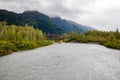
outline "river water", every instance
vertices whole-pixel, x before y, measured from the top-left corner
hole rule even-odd
[[[2,57],[0,57],[0,80],[120,80],[120,50],[109,49],[103,46],[98,45],[94,44],[86,44],[70,43],[56,44],[58,43],[45,47],[39,48],[32,50],[16,52],[10,55]]]

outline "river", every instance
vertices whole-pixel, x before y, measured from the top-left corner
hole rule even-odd
[[[0,80],[120,80],[120,50],[116,50],[107,48],[106,47],[95,44],[86,44],[70,43],[56,44],[58,43],[45,47],[43,47],[32,50],[15,52],[13,54],[2,57],[0,57]]]

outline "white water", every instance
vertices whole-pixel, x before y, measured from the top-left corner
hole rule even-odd
[[[62,44],[54,44],[50,46],[40,48],[28,51],[16,52],[10,55],[2,57],[0,57],[0,80],[120,80],[120,51],[118,50],[109,49],[99,45],[91,44],[64,43]]]

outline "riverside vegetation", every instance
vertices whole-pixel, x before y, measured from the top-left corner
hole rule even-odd
[[[69,34],[64,34],[59,38],[64,39],[62,40],[66,42],[75,41],[83,43],[92,43],[90,42],[94,43],[98,43],[105,46],[109,48],[120,49],[120,33],[118,29],[115,29],[117,30],[113,32],[113,31],[106,32],[104,31],[95,31],[97,30],[92,31],[88,31],[81,34],[75,33],[77,32],[72,32]]]
[[[44,34],[41,30],[38,29],[35,29],[31,26],[26,25],[24,26],[17,26],[13,25],[9,26],[6,25],[6,22],[0,22],[0,56],[11,54],[13,51],[24,50],[31,49],[43,46],[46,46],[52,44],[52,42],[48,41],[46,38],[45,32]]]
[[[40,30],[36,28],[36,29],[31,26],[26,25],[24,26],[8,25],[10,26],[6,25],[6,22],[0,22],[0,56],[11,54],[13,51],[24,50],[31,49],[43,46],[46,46],[52,44],[52,42],[48,40],[47,41],[46,34],[44,33]],[[72,32],[69,34],[64,33],[63,35],[58,38],[64,41],[64,42],[68,42],[75,41],[83,43],[90,43],[90,42],[94,43],[98,43],[107,47],[116,49],[120,49],[120,33],[118,29],[114,32],[113,31],[107,32],[103,31],[99,31],[93,30],[95,31],[89,31],[79,34],[76,32]]]

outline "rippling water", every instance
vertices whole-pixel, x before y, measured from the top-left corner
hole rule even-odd
[[[39,48],[33,50],[16,52],[10,55],[2,57],[0,57],[0,80],[120,80],[120,51],[118,50],[109,49],[99,45],[91,44],[64,43],[62,44],[54,44],[50,46]]]

